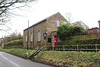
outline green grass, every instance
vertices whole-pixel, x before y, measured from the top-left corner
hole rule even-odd
[[[70,51],[45,51],[43,52],[36,57],[35,59],[36,61],[43,62],[51,64],[58,66],[65,66],[70,67],[74,66],[81,67],[95,67],[93,66],[94,64],[95,66],[96,67],[99,67],[100,65],[100,52],[94,53],[96,52],[84,52]],[[96,66],[97,64],[99,66]]]
[[[59,66],[64,67],[62,66],[70,67],[74,66],[75,67],[100,67],[100,51],[95,53],[96,52],[84,52],[80,51],[82,52],[72,51],[46,51],[42,52],[38,55],[34,58],[36,59],[33,58],[34,61],[35,59],[35,61],[44,63],[51,64],[57,66]],[[21,49],[19,48],[5,49],[0,48],[1,51],[4,51],[11,54],[19,56],[25,58],[30,58],[28,57],[36,51],[31,50]]]
[[[30,50],[18,48],[5,49],[0,48],[0,50],[14,55],[24,58],[29,58],[29,56],[35,52],[34,50]]]

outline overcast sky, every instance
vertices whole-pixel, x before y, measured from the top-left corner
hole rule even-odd
[[[11,21],[12,23],[10,27],[12,28],[11,31],[13,31],[9,33],[11,33],[17,30],[19,32],[23,33],[23,30],[27,28],[28,26],[28,19],[30,23],[30,26],[45,18],[58,12],[60,12],[65,18],[66,14],[67,13],[71,13],[71,14],[73,18],[73,19],[72,23],[78,21],[83,21],[87,26],[88,24],[89,28],[96,27],[98,27],[98,20],[100,20],[100,0],[40,0],[35,3],[32,3],[31,2],[30,7],[24,7],[24,10],[20,10],[18,9],[14,10],[14,12],[20,15],[23,15],[21,16],[15,16],[11,18]],[[3,31],[3,35],[4,35],[8,33],[4,33]],[[0,34],[1,35],[2,37],[2,34]]]

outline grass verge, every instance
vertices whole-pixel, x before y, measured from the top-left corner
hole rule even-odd
[[[3,51],[17,56],[27,59],[29,58],[29,56],[35,52],[34,50],[30,50],[18,48],[5,49],[0,48],[0,51]]]
[[[43,52],[42,52],[34,58],[31,60],[34,60],[38,62],[49,64],[57,66],[66,67],[100,67],[100,51],[95,53],[96,52],[84,52],[70,51],[45,51]],[[24,58],[30,58],[28,57],[36,51],[23,49],[18,48],[14,49],[16,48],[8,49],[4,49],[0,48],[0,50],[14,55]]]
[[[84,52],[70,51],[43,51],[45,52],[41,52],[37,57],[36,55],[35,59],[32,59],[39,62],[42,62],[57,66],[66,67],[100,67],[100,52],[94,53],[96,52]]]

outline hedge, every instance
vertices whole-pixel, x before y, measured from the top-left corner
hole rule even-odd
[[[62,44],[66,45],[70,45],[83,44],[100,44],[100,34],[98,35],[82,35],[76,36],[66,37],[68,38],[64,41],[61,41],[59,38],[59,42],[56,44],[60,45],[58,44],[62,45]]]
[[[4,44],[5,46],[5,48],[22,48],[23,46],[23,39],[18,39],[20,40],[14,40]]]
[[[71,35],[70,40],[85,40],[96,39],[100,39],[100,34],[98,35],[84,35],[72,36]]]
[[[91,39],[89,40],[70,40],[59,42],[57,42],[57,47],[62,47],[60,46],[65,45],[66,48],[70,48],[75,49],[78,47],[74,45],[79,45],[79,48],[82,49],[96,49],[95,44],[99,44],[100,44],[100,40],[100,39]],[[100,49],[100,45],[98,47],[98,49]],[[71,46],[66,46],[69,45]]]
[[[57,45],[74,45],[87,44],[100,44],[100,39],[91,39],[89,40],[71,40],[59,42],[58,41]]]

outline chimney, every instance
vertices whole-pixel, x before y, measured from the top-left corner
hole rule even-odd
[[[100,19],[98,22],[99,26],[99,31],[100,29]]]

